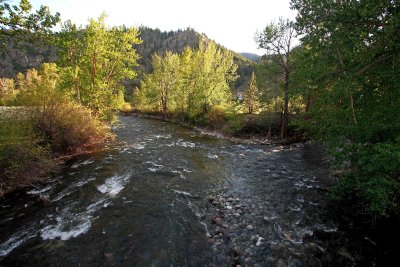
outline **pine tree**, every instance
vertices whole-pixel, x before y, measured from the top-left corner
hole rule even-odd
[[[256,81],[256,77],[254,71],[253,71],[247,87],[244,93],[244,106],[250,115],[251,114],[255,111],[256,111],[259,105],[258,92],[257,84]]]

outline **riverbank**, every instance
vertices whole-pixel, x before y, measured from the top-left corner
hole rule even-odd
[[[45,108],[37,107],[1,107],[0,115],[0,198],[14,191],[32,187],[45,183],[58,171],[60,166],[71,157],[91,152],[94,147],[112,136],[108,126],[94,117],[88,109],[74,103],[61,101]]]
[[[292,131],[292,135],[282,141],[277,135],[267,136],[271,134],[269,126],[259,127],[256,134],[250,130],[245,128],[257,127],[256,123],[254,121],[250,121],[251,126],[243,122],[240,122],[244,125],[236,125],[234,130],[229,129],[229,119],[224,123],[219,123],[217,126],[203,122],[200,126],[195,123],[190,123],[176,118],[172,116],[168,116],[165,118],[159,114],[149,114],[138,112],[133,112],[121,111],[120,114],[124,116],[133,116],[153,119],[156,120],[168,122],[194,130],[206,135],[221,139],[224,139],[234,143],[242,144],[281,145],[288,145],[308,141],[301,133],[294,134],[293,128]],[[258,115],[250,115],[254,117]]]

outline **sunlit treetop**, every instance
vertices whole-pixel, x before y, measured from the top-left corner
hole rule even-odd
[[[40,33],[45,34],[50,33],[52,28],[60,21],[60,15],[58,12],[52,15],[48,7],[42,5],[37,11],[32,11],[32,7],[31,3],[27,0],[21,0],[19,5],[10,5],[7,0],[0,0],[0,28],[1,32],[10,34],[21,33]]]

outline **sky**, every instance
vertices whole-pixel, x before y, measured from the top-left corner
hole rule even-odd
[[[203,33],[220,44],[236,52],[248,52],[262,55],[265,51],[258,49],[254,39],[256,31],[260,31],[270,22],[277,21],[280,17],[294,19],[296,13],[289,8],[289,0],[195,0],[106,0],[30,0],[35,10],[42,5],[49,6],[51,13],[60,12],[62,21],[69,19],[79,25],[86,25],[89,18],[97,18],[104,10],[108,15],[106,23],[111,26],[124,24],[128,26],[147,26],[165,31],[192,28],[198,32]]]

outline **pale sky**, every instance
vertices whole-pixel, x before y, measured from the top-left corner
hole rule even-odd
[[[86,25],[89,18],[97,18],[104,11],[108,14],[107,25],[147,26],[165,31],[183,29],[190,27],[201,33],[205,33],[209,38],[234,51],[261,54],[265,52],[258,49],[254,39],[255,32],[264,28],[268,23],[281,17],[295,19],[296,12],[289,9],[289,0],[249,0],[245,1],[233,0],[135,0],[30,0],[36,10],[41,5],[48,5],[52,13],[60,12],[63,21],[68,19],[79,25]],[[15,0],[11,2],[20,2]]]

